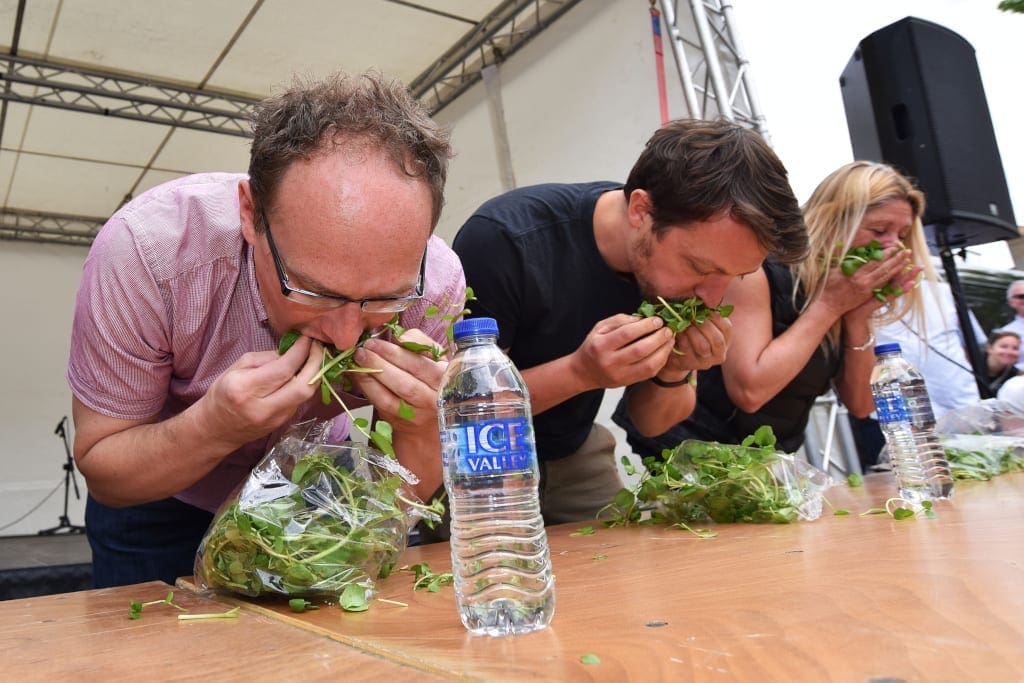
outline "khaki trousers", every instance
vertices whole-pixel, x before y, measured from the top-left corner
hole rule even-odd
[[[615,438],[607,428],[594,424],[586,440],[576,452],[564,458],[540,462],[540,497],[541,509],[547,525],[569,522],[594,521],[597,514],[625,485],[620,476],[615,457]]]

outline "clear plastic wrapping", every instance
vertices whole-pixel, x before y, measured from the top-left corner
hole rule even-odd
[[[199,587],[251,596],[270,594],[336,600],[349,585],[358,584],[371,595],[375,579],[387,577],[405,547],[410,529],[426,512],[408,488],[417,479],[395,460],[359,442],[329,443],[330,421],[314,420],[295,426],[267,453],[240,488],[217,512],[197,551],[194,572]]]
[[[804,461],[786,453],[733,445],[687,440],[679,445],[666,465],[679,473],[671,478],[679,483],[658,493],[655,501],[657,509],[668,523],[707,521],[724,522],[787,523],[799,520],[812,521],[821,516],[823,494],[831,482],[826,474]]]
[[[938,421],[936,427],[954,478],[985,480],[1002,473],[1024,469],[1024,418],[1013,403],[1002,399],[988,399],[944,413]]]
[[[648,458],[644,460],[646,471],[632,490],[624,490],[605,511],[614,521],[626,523],[640,521],[640,510],[652,508],[651,521],[672,524],[712,521],[719,522],[789,523],[799,520],[813,521],[821,516],[824,492],[832,483],[827,474],[793,455],[774,450],[775,440],[770,428],[764,427],[739,445],[685,439],[674,449],[664,451],[662,459]]]

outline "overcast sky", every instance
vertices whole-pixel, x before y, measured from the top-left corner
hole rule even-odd
[[[802,203],[821,179],[837,167],[853,159],[838,79],[861,39],[876,30],[910,15],[945,26],[967,40],[975,49],[1017,224],[1024,224],[1024,85],[1024,15],[998,11],[998,0],[731,0],[735,10],[736,26],[748,60],[772,144],[790,171],[792,185]],[[967,264],[981,264],[1002,269],[1014,266],[1004,242],[972,248]]]

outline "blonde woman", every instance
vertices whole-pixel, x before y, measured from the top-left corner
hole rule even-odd
[[[874,408],[868,380],[874,361],[875,327],[909,314],[923,323],[923,307],[914,284],[920,276],[935,280],[921,223],[925,197],[910,181],[886,164],[858,161],[839,168],[822,181],[803,208],[810,244],[809,258],[792,267],[768,260],[758,272],[734,280],[725,294],[724,303],[734,304],[732,341],[724,364],[700,373],[696,407],[688,419],[660,436],[641,435],[619,409],[614,420],[625,428],[635,451],[643,456],[655,455],[687,438],[736,443],[762,425],[771,425],[783,449],[792,453],[802,445],[808,417],[816,398],[833,387],[851,414],[865,418]],[[855,258],[858,249],[875,243],[877,260]],[[850,274],[844,274],[842,264],[847,257],[862,264]]]

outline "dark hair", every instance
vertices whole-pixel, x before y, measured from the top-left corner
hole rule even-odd
[[[431,119],[426,109],[412,97],[402,83],[386,80],[378,73],[371,71],[354,78],[338,72],[320,81],[303,82],[297,79],[290,89],[257,103],[252,122],[253,137],[249,168],[250,186],[257,208],[268,209],[273,205],[281,178],[291,163],[299,159],[305,160],[349,142],[366,142],[383,147],[403,171],[413,177],[423,176],[430,186],[433,208],[433,226],[437,224],[443,204],[443,194],[451,152],[448,131]]]
[[[990,346],[996,343],[1000,339],[1007,337],[1014,337],[1021,341],[1021,335],[1014,331],[1003,329],[992,330],[988,338],[987,343]]]
[[[653,205],[653,231],[657,236],[680,224],[707,220],[727,209],[733,219],[750,226],[760,244],[781,263],[794,263],[804,258],[808,250],[808,237],[799,205],[789,184],[785,168],[761,134],[729,121],[681,119],[667,123],[652,135],[630,173],[624,189],[627,199],[634,189],[643,189],[650,195]]]

